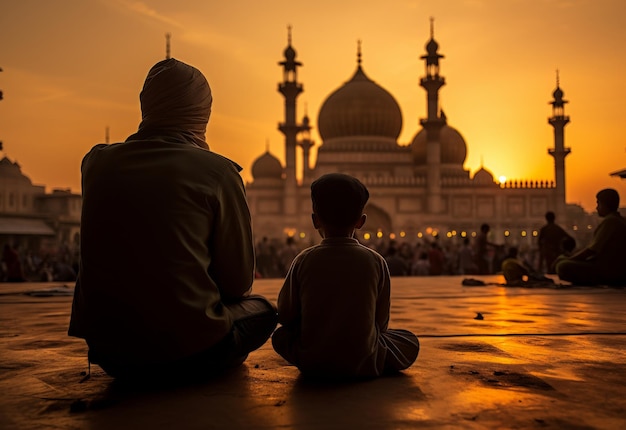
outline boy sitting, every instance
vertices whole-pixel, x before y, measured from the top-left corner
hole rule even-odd
[[[311,184],[311,195],[313,207],[312,221],[322,238],[321,244],[303,250],[293,261],[278,298],[279,327],[272,336],[273,348],[285,359],[298,367],[303,374],[326,378],[348,378],[373,377],[406,369],[416,360],[419,350],[418,338],[410,331],[388,329],[390,306],[390,275],[385,260],[380,254],[361,244],[353,237],[355,230],[361,228],[367,219],[363,209],[369,197],[368,189],[357,179],[345,174],[332,173],[322,176]]]

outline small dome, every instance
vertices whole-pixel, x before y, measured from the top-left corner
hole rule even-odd
[[[251,172],[254,179],[282,179],[283,168],[279,160],[275,157],[267,150],[266,152],[255,160],[252,165]]]
[[[440,146],[441,150],[440,159],[441,164],[450,164],[463,165],[465,161],[467,153],[467,147],[464,139],[460,133],[454,128],[444,124],[440,132]],[[414,164],[418,166],[427,164],[427,133],[425,129],[421,129],[415,136],[411,144],[411,148]]]
[[[13,163],[5,156],[0,161],[0,178],[10,179],[17,180],[21,181],[25,183],[32,184],[31,180],[25,175],[21,171],[21,167],[17,162]]]
[[[495,183],[493,176],[494,175],[483,167],[482,167],[478,170],[477,170],[473,177],[473,181],[477,184],[484,185],[491,185]]]
[[[287,61],[294,61],[296,56],[296,52],[290,44],[284,51],[284,56]]]
[[[438,44],[432,37],[427,44],[426,47],[427,53],[430,55],[437,55],[437,50],[438,52],[439,46]]]
[[[351,79],[329,96],[322,105],[318,119],[319,132],[323,140],[345,137],[362,136],[389,137],[397,140],[402,127],[402,115],[398,104],[391,94],[366,76],[359,64],[356,72]]]

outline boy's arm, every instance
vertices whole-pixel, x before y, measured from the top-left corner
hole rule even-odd
[[[381,333],[387,331],[390,317],[390,275],[388,267],[385,260],[381,258],[380,267],[381,276],[380,277],[378,289],[378,297],[376,303],[376,309],[375,313],[376,323]]]
[[[284,326],[291,326],[295,325],[299,322],[301,313],[301,304],[299,290],[297,286],[297,280],[294,274],[295,272],[294,268],[296,265],[294,261],[287,274],[285,280],[279,294],[277,303],[278,311],[278,322]]]

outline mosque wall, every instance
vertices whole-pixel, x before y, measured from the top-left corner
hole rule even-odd
[[[45,186],[32,185],[31,183],[22,181],[11,180],[11,178],[2,178],[0,185],[0,213],[11,214],[32,214],[36,212],[35,201],[37,196],[45,194]]]

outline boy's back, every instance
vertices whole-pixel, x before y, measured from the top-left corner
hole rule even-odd
[[[391,330],[387,328],[389,317],[390,281],[389,268],[381,255],[363,246],[354,238],[355,230],[362,227],[366,219],[363,209],[369,197],[368,189],[356,178],[340,173],[329,173],[311,183],[312,217],[313,224],[323,238],[321,243],[302,252],[294,260],[278,298],[279,327],[272,336],[273,348],[285,359],[299,368],[303,373],[323,377],[370,377],[406,369],[415,361],[419,352],[419,342],[415,335],[405,330]]]
[[[286,353],[300,357],[299,367],[304,371],[309,370],[317,373],[340,374],[375,374],[384,362],[384,356],[379,358],[377,346],[379,332],[386,330],[389,317],[390,282],[384,259],[376,252],[358,243],[357,239],[345,238],[327,238],[318,245],[305,250],[297,256],[278,298],[279,321],[285,328],[285,335],[291,338],[290,347],[296,349]],[[277,338],[273,343],[277,350],[287,347],[286,340]]]

